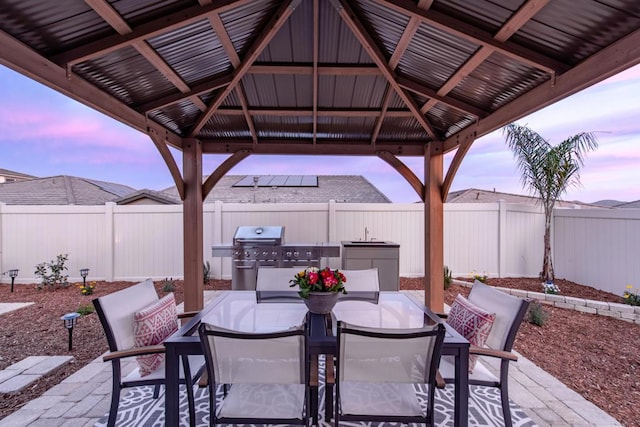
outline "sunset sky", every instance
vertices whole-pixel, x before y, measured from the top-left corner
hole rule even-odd
[[[172,179],[159,153],[147,136],[0,65],[0,168],[38,176],[69,175],[121,183],[139,189],[161,190],[172,185]],[[603,199],[630,201],[640,200],[640,66],[636,66],[605,81],[520,120],[519,124],[528,125],[554,144],[581,131],[596,131],[600,148],[589,154],[581,174],[582,187],[569,190],[563,199],[591,202]],[[362,175],[381,190],[395,203],[416,202],[418,197],[400,175],[383,161],[372,157],[278,156],[251,156],[231,170],[230,174],[255,175],[280,174]],[[452,185],[452,191],[468,188],[477,188],[525,195],[512,154],[507,148],[501,131],[496,131],[476,141],[465,158]],[[203,174],[211,173],[227,156],[204,155]],[[419,177],[423,177],[423,158],[401,158]],[[451,153],[445,157],[445,170],[452,157]],[[180,166],[181,162],[179,151],[174,151]]]

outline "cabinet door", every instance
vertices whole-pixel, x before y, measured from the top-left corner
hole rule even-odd
[[[380,291],[399,291],[398,263],[398,259],[374,259],[372,262],[372,267],[377,267],[379,273]]]
[[[373,260],[369,259],[347,258],[344,264],[343,269],[348,270],[358,270],[369,269],[373,267],[372,262]]]

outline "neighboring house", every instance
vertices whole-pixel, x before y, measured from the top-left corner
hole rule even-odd
[[[179,204],[181,201],[176,192],[175,196],[167,193],[146,189],[142,189],[129,194],[113,201],[119,205],[158,205]]]
[[[365,178],[358,175],[270,175],[256,176],[248,175],[225,175],[215,186],[205,199],[205,203],[220,201],[227,203],[325,203],[332,199],[338,202],[359,203],[390,203],[389,199]],[[177,199],[177,191],[175,187],[171,187],[161,192]]]
[[[39,178],[0,184],[0,202],[10,205],[102,205],[107,202],[111,202],[135,191],[132,187],[119,184],[63,175],[50,177]]]
[[[640,209],[640,200],[635,200],[637,201],[621,203],[614,206],[616,208],[629,208]]]
[[[504,201],[508,203],[534,205],[541,203],[537,197],[498,192],[472,188],[448,193],[446,203],[496,203],[500,201]],[[562,201],[560,200],[556,202],[556,207],[569,208],[603,208],[605,207],[576,201]]]
[[[36,178],[36,177],[29,175],[5,169],[0,168],[0,184],[4,183],[21,181],[28,180]]]

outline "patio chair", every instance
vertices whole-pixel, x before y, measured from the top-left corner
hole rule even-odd
[[[199,328],[200,339],[205,357],[209,380],[210,418],[210,425],[214,426],[219,423],[232,424],[258,423],[263,424],[290,424],[309,425],[309,370],[306,323],[300,326],[281,331],[265,333],[249,333],[230,330],[202,322]],[[219,384],[230,386],[225,391],[221,405],[217,405],[216,390]]]
[[[112,397],[108,420],[108,427],[115,425],[119,404],[121,390],[128,387],[147,386],[154,386],[154,398],[158,398],[160,386],[165,383],[164,347],[162,342],[172,330],[177,330],[178,318],[192,316],[196,313],[176,314],[175,301],[172,293],[160,300],[151,279],[99,298],[92,301],[102,325],[110,351],[103,357],[103,361],[112,361]],[[182,359],[180,384],[186,384],[189,407],[189,416],[191,425],[195,424],[195,415],[193,391],[193,385],[204,369],[204,358],[200,356],[190,356]],[[138,367],[126,376],[122,374],[121,360],[132,357],[137,357]],[[140,346],[140,342],[151,340],[148,345]],[[164,332],[165,337],[159,339]]]
[[[392,329],[372,328],[356,326],[339,321],[337,326],[338,352],[336,367],[336,387],[335,422],[337,426],[342,421],[365,421],[370,422],[383,421],[407,423],[425,423],[432,426],[434,422],[434,393],[436,374],[444,339],[445,329],[442,323],[409,329]],[[427,406],[426,411],[422,409],[414,387],[417,383],[427,387]]]
[[[529,305],[529,301],[507,294],[476,280],[473,285],[468,298],[469,302],[481,310],[495,315],[495,319],[483,346],[471,346],[469,351],[470,355],[482,360],[485,356],[500,360],[500,369],[499,378],[493,375],[483,364],[470,362],[469,384],[500,388],[503,417],[505,426],[511,426],[512,422],[508,394],[508,369],[511,361],[517,361],[517,356],[511,352],[520,325]],[[439,372],[447,383],[453,382],[454,374],[454,362],[452,356],[442,356]]]
[[[350,291],[359,292],[379,292],[380,289],[379,284],[379,275],[378,268],[370,268],[372,269],[352,270],[341,270],[347,279],[346,287],[348,292]]]

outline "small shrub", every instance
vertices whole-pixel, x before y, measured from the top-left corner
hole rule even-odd
[[[634,293],[632,285],[628,285],[626,286],[627,290],[623,293],[623,302],[630,305],[635,306],[640,306],[640,291],[637,287]]]
[[[528,321],[533,324],[539,326],[543,326],[548,319],[551,314],[545,309],[541,303],[537,302],[533,302],[529,304],[528,313]]]
[[[162,286],[163,292],[174,292],[175,290],[175,281],[171,278],[167,279],[166,277],[162,282]]]
[[[65,288],[69,286],[68,275],[63,273],[68,268],[64,265],[68,259],[68,254],[59,254],[56,259],[49,262],[44,262],[36,265],[34,274],[42,279],[41,283],[36,286],[39,290],[46,286],[51,290],[61,287]]]
[[[445,290],[449,288],[452,282],[452,272],[449,268],[449,267],[445,265],[444,268],[444,288]]]
[[[487,273],[479,274],[474,271],[472,271],[470,275],[472,279],[477,280],[481,282],[486,284],[488,277]]]
[[[208,283],[211,278],[211,268],[209,260],[208,262],[207,260],[203,267],[203,280],[204,284],[208,284]]]
[[[82,295],[87,296],[94,294],[95,282],[90,282],[92,283],[84,283],[79,285],[80,291]]]
[[[560,294],[560,290],[558,286],[555,283],[551,282],[545,282],[542,284],[543,288],[543,292],[547,294]]]
[[[81,315],[86,315],[90,314],[94,312],[94,308],[93,305],[89,304],[90,305],[83,305],[79,307],[77,307],[79,308],[75,311]]]

